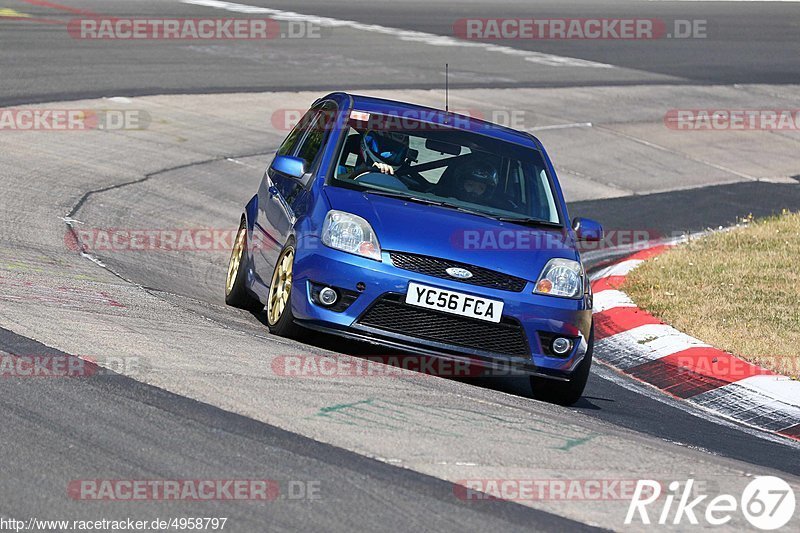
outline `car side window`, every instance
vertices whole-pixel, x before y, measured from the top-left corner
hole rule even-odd
[[[276,153],[277,156],[291,155],[302,138],[308,124],[312,122],[319,112],[319,109],[311,109],[304,115],[282,143]]]
[[[335,118],[336,108],[336,104],[332,102],[327,102],[320,108],[320,112],[315,116],[301,145],[297,152],[297,157],[304,160],[306,168],[310,170],[315,162],[320,152],[328,133],[332,126]]]

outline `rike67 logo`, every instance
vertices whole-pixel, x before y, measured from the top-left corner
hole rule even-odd
[[[662,495],[662,485],[656,480],[638,480],[624,523],[628,525],[638,521],[644,524],[698,525],[703,518],[707,525],[720,526],[729,523],[737,513],[741,513],[750,524],[759,530],[775,530],[787,525],[794,515],[796,503],[795,495],[790,485],[782,479],[774,476],[759,476],[750,482],[743,491],[740,498],[727,494],[718,495],[710,499],[708,494],[693,495],[694,479],[687,479],[681,490],[681,482],[675,481],[669,483],[667,492]],[[651,511],[655,511],[655,516],[651,517]]]

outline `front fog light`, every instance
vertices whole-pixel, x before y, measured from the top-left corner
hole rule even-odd
[[[320,303],[326,306],[330,306],[334,304],[337,300],[338,296],[335,290],[329,287],[323,287],[319,293],[319,297]]]
[[[563,355],[567,353],[571,350],[572,346],[572,342],[568,339],[562,337],[558,337],[553,340],[551,347],[553,353],[559,355]]]
[[[581,296],[583,292],[583,280],[584,274],[582,265],[579,262],[567,259],[557,258],[548,261],[541,273],[537,282],[534,292],[540,294],[572,298],[576,298]]]

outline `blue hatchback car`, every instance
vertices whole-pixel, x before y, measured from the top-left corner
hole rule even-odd
[[[578,250],[578,240],[602,240],[603,228],[589,219],[576,219],[569,225],[566,205],[553,167],[541,143],[532,135],[466,116],[400,102],[335,92],[316,101],[280,146],[257,191],[245,207],[233,249],[226,282],[226,303],[265,312],[272,333],[296,337],[314,330],[454,361],[480,362],[486,368],[530,375],[534,397],[568,406],[580,398],[589,375],[593,343],[592,296]]]

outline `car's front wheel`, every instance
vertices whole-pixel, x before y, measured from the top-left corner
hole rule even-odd
[[[534,398],[539,400],[566,406],[576,403],[582,395],[589,377],[593,353],[594,335],[594,327],[592,326],[588,343],[587,351],[582,361],[573,372],[568,382],[563,382],[541,377],[531,376],[530,380]]]
[[[249,310],[256,312],[263,310],[263,305],[255,298],[249,294],[245,286],[246,282],[247,260],[247,227],[244,219],[242,219],[234,243],[230,258],[226,280],[225,295],[226,304],[236,307]]]
[[[295,252],[294,244],[290,241],[283,249],[276,263],[269,290],[269,295],[266,308],[268,325],[271,333],[286,337],[296,337],[301,329],[294,321],[291,307],[292,281]]]

